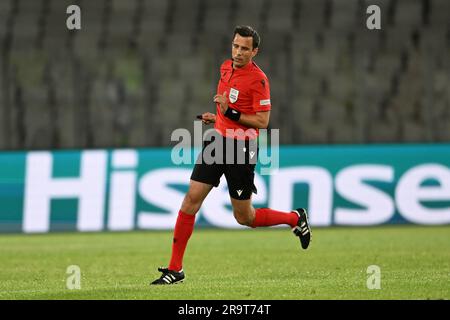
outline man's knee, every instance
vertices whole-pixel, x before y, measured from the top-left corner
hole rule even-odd
[[[199,205],[201,202],[201,198],[198,194],[197,196],[195,193],[188,192],[185,196],[184,202],[185,200],[186,204],[193,206]]]

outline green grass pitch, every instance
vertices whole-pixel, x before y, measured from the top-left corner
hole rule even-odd
[[[148,286],[149,282],[159,276],[156,267],[167,264],[170,255],[172,231],[108,233],[66,233],[38,235],[0,235],[0,299],[219,299],[241,299],[246,300],[271,299],[450,299],[450,226],[429,227],[417,226],[384,226],[361,228],[313,228],[313,240],[308,250],[301,250],[298,239],[286,228],[276,228],[233,230],[195,229],[186,252],[184,263],[186,278],[184,283],[170,286]],[[81,271],[81,290],[66,289],[67,268],[71,265],[78,265]],[[379,266],[381,273],[381,289],[367,289],[368,274],[366,269],[371,265]]]

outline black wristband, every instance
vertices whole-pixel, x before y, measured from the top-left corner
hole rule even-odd
[[[241,114],[242,113],[238,111],[229,107],[228,108],[224,114],[224,116],[225,116],[234,121],[239,121]]]

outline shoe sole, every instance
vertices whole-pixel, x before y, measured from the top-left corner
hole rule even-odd
[[[184,280],[179,280],[181,281],[177,281],[172,283],[166,283],[156,284],[150,283],[151,286],[155,285],[158,286],[171,285],[180,284],[178,283],[183,283]]]

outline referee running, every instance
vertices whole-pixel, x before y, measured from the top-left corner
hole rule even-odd
[[[306,210],[301,208],[288,212],[282,212],[266,208],[254,208],[251,201],[252,194],[257,192],[254,182],[254,172],[258,151],[257,144],[258,130],[268,128],[271,107],[269,82],[266,74],[252,61],[258,52],[260,37],[254,29],[248,26],[237,26],[234,31],[232,46],[232,58],[225,61],[221,67],[217,92],[213,100],[216,104],[216,114],[206,112],[200,116],[204,124],[214,123],[214,132],[209,139],[205,139],[203,147],[192,173],[189,188],[179,211],[174,231],[171,259],[168,268],[158,268],[162,275],[150,284],[159,285],[173,284],[184,280],[185,276],[182,265],[183,256],[189,239],[193,231],[196,214],[212,188],[218,186],[222,175],[226,177],[234,216],[238,223],[253,228],[285,224],[291,227],[295,235],[299,237],[302,248],[306,249],[310,243],[311,233]]]

